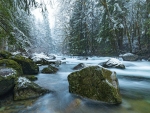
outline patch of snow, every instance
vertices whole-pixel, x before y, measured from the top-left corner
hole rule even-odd
[[[119,24],[119,28],[124,28],[124,25],[123,24]]]
[[[36,53],[32,54],[32,57],[33,61],[38,61],[42,59],[49,60],[53,59],[54,57],[54,55],[47,55],[42,52],[43,53]]]
[[[18,51],[10,53],[13,55],[17,55],[22,53]]]
[[[32,82],[30,81],[28,81],[30,80],[24,77],[19,77],[17,83],[18,83],[18,87],[26,88],[28,86],[26,85]]]
[[[16,71],[14,69],[10,68],[1,68],[0,71],[0,75],[3,75],[1,76],[6,77],[16,74]]]
[[[131,53],[128,53],[124,54],[119,56],[131,56],[135,55]]]

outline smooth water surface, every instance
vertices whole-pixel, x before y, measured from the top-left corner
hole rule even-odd
[[[35,83],[40,84],[38,85],[53,91],[50,93],[40,97],[36,100],[31,102],[33,103],[22,108],[15,108],[17,109],[16,113],[150,113],[150,62],[145,61],[141,61],[131,62],[121,61],[125,64],[126,68],[125,70],[120,69],[110,68],[110,70],[116,71],[118,79],[119,79],[120,90],[123,100],[122,104],[118,105],[114,105],[108,104],[101,102],[93,101],[89,99],[82,98],[75,95],[69,93],[68,89],[68,85],[67,76],[72,72],[74,71],[71,69],[79,63],[85,63],[88,65],[96,65],[101,62],[108,60],[108,57],[93,57],[86,60],[77,60],[80,58],[67,58],[62,65],[59,66],[59,71],[55,74],[44,74],[40,73],[37,75],[38,79]],[[46,66],[41,66],[40,69],[44,68]],[[17,103],[16,104],[19,106]]]

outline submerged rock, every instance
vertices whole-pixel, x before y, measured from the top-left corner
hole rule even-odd
[[[24,77],[18,77],[20,78],[16,79],[15,83],[14,94],[14,100],[22,100],[34,98],[38,97],[44,94],[49,92],[49,90],[43,88],[33,82],[32,82],[28,79]]]
[[[138,55],[137,55],[130,53],[125,53],[127,54],[120,55],[124,61],[137,61],[138,59]]]
[[[21,65],[23,72],[23,74],[31,75],[34,74],[38,74],[39,70],[39,68],[36,63],[34,63],[31,59],[23,57],[23,56],[18,55],[11,58],[11,59],[15,61],[19,64]]]
[[[107,68],[113,67],[116,68],[125,69],[125,65],[118,60],[119,59],[114,58],[110,58],[108,61],[98,64],[100,65]]]
[[[14,68],[12,69],[16,70],[18,75],[22,75],[23,74],[22,69],[22,68],[18,63],[13,60],[7,59],[3,59],[1,60],[0,61],[0,66],[5,67]]]
[[[77,70],[87,67],[84,63],[79,63],[78,65],[73,68],[73,70]]]
[[[41,71],[42,73],[49,74],[55,73],[59,70],[57,68],[51,65],[49,65],[49,66],[45,68]]]
[[[117,104],[122,102],[121,96],[119,91],[118,80],[116,77],[116,73],[99,66],[90,66],[78,71],[72,73],[68,76],[69,88],[69,92],[72,93],[88,98],[95,100],[102,101],[110,103]]]
[[[13,89],[14,85],[14,80],[17,75],[17,73],[14,69],[10,68],[8,68],[0,67],[0,96],[3,95],[12,89]]]

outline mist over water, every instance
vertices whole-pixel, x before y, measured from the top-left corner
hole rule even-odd
[[[65,62],[67,62],[60,65],[59,70],[60,71],[55,74],[39,74],[36,83],[45,88],[52,90],[53,92],[49,94],[47,94],[39,98],[32,106],[28,107],[25,109],[20,111],[19,113],[149,113],[150,109],[149,107],[150,103],[150,69],[150,63],[146,61],[142,61],[130,62],[122,61],[126,66],[126,70],[111,68],[109,70],[116,71],[119,82],[121,95],[122,95],[123,101],[121,105],[112,105],[101,102],[94,101],[92,100],[79,97],[73,94],[70,94],[68,90],[68,85],[67,77],[69,73],[73,72],[72,68],[79,63],[85,63],[89,65],[96,65],[101,62],[108,60],[108,57],[99,57],[101,58],[94,57],[90,58],[87,60],[78,60],[81,58],[76,57],[74,58],[68,57]],[[44,67],[42,66],[39,68],[41,69]]]

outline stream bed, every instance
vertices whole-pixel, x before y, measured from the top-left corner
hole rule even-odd
[[[56,74],[44,74],[40,73],[37,75],[38,79],[38,80],[34,82],[36,83],[43,87],[47,89],[52,90],[52,92],[48,94],[46,94],[36,99],[34,99],[23,101],[11,102],[4,106],[1,106],[0,111],[0,113],[150,113],[150,62],[146,61],[137,61],[133,62],[121,61],[126,67],[127,68],[123,70],[121,69],[109,68],[110,70],[115,71],[116,71],[119,82],[120,91],[121,93],[123,102],[119,105],[114,105],[101,102],[94,101],[89,99],[82,98],[76,95],[72,94],[69,93],[68,88],[69,85],[67,80],[67,76],[72,72],[73,72],[72,68],[78,64],[81,63],[85,63],[91,65],[97,65],[97,64],[108,60],[108,57],[92,57],[87,60],[82,59],[80,61],[78,57],[73,58],[69,57],[68,56],[59,67],[58,66],[59,70]],[[47,66],[40,66],[40,70],[45,67]]]

